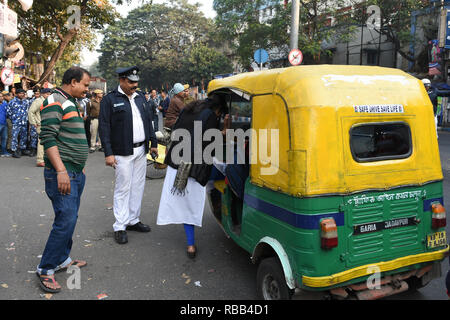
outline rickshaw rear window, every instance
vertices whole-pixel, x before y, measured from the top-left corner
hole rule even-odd
[[[355,126],[350,131],[350,145],[353,158],[358,162],[368,162],[395,159],[400,159],[409,157],[412,152],[411,132],[410,127],[405,123],[369,123]]]

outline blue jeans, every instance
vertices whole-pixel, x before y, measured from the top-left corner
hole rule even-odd
[[[45,191],[52,203],[55,215],[54,223],[44,250],[40,264],[37,269],[37,273],[45,275],[52,275],[57,270],[66,266],[71,262],[70,253],[72,246],[72,238],[78,216],[78,212],[80,205],[80,200],[85,184],[85,175],[82,173],[67,172],[70,178],[71,188],[70,194],[62,195],[58,190],[57,175],[54,169],[44,168],[45,187]]]
[[[7,124],[2,125],[1,123],[0,125],[0,137],[1,145],[0,154],[2,154],[6,153],[7,142],[8,136],[8,128]]]

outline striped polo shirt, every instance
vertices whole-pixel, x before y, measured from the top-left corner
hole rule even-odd
[[[41,127],[40,138],[45,150],[54,146],[58,147],[61,159],[65,166],[66,170],[78,173],[82,171],[85,165],[88,155],[89,149],[84,126],[84,122],[79,112],[77,100],[58,87],[43,103],[41,107]],[[44,159],[46,167],[54,168],[45,153]]]

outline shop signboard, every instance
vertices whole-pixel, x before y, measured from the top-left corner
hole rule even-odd
[[[450,10],[447,10],[446,15],[446,26],[445,41],[444,48],[446,49],[450,49]]]
[[[2,3],[0,3],[0,33],[13,37],[18,37],[17,26],[17,13],[10,9]]]

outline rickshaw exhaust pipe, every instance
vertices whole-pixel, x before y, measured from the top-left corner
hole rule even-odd
[[[408,285],[405,281],[399,281],[394,285],[393,283],[385,285],[382,285],[380,289],[367,289],[362,291],[356,292],[356,297],[357,295],[358,300],[374,300],[379,299],[396,294],[403,292],[408,290],[409,286]]]

